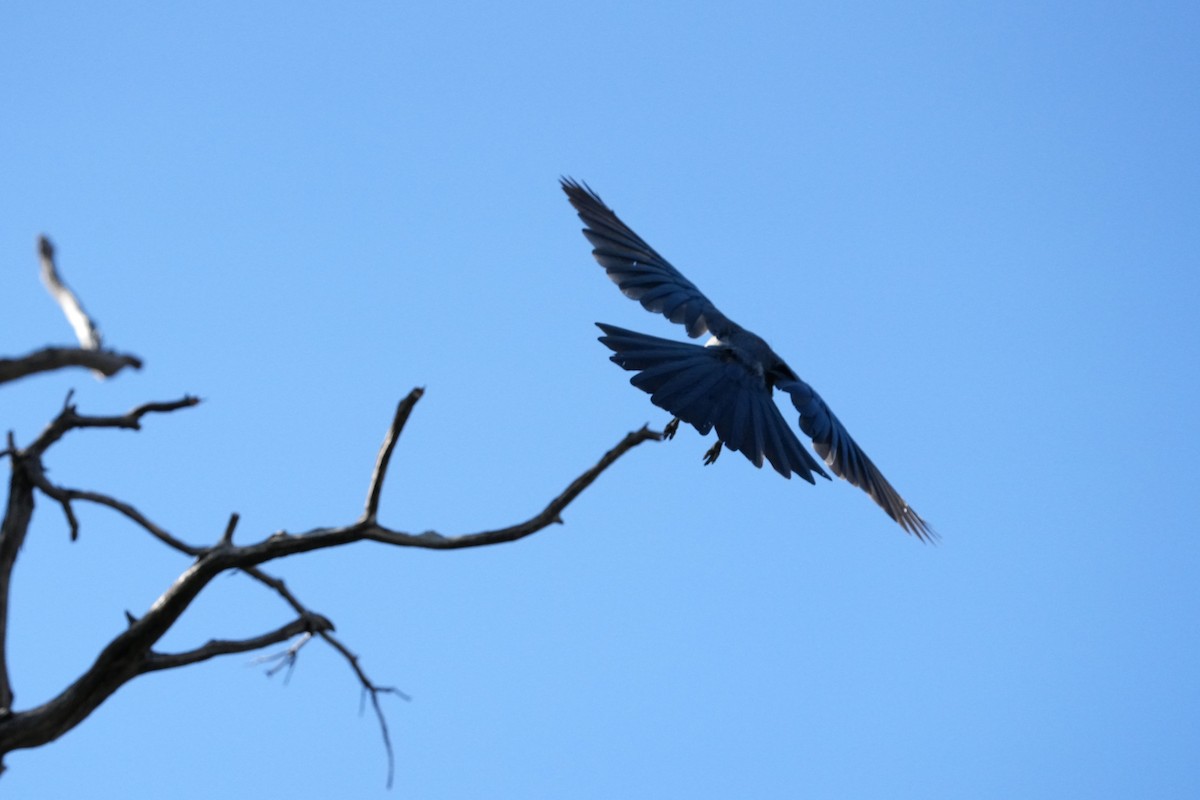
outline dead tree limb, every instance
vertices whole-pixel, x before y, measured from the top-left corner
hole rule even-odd
[[[0,530],[0,773],[6,753],[50,743],[80,723],[126,682],[146,673],[188,666],[223,655],[249,653],[292,641],[287,648],[262,660],[274,662],[268,673],[294,669],[301,648],[318,637],[342,657],[354,674],[375,713],[387,758],[387,784],[392,785],[395,761],[389,728],[379,696],[389,693],[406,700],[410,697],[396,688],[375,683],[364,670],[357,655],[335,635],[332,621],[307,607],[280,579],[264,571],[263,564],[303,553],[365,541],[408,547],[449,550],[515,541],[562,522],[561,513],[616,460],[642,442],[662,439],[662,435],[645,427],[629,434],[527,521],[483,532],[447,536],[431,531],[415,534],[387,528],[377,520],[388,467],[401,433],[424,390],[416,387],[399,402],[370,476],[365,507],[359,519],[347,525],[292,534],[281,531],[241,547],[233,542],[239,516],[234,512],[214,546],[199,546],[186,542],[146,516],[132,504],[98,491],[62,487],[48,478],[43,458],[72,430],[100,428],[139,430],[146,415],[169,413],[196,405],[200,401],[191,395],[169,402],[145,403],[117,416],[80,415],[69,394],[59,413],[27,446],[19,447],[10,432],[0,458],[7,457],[11,466],[9,493]],[[12,574],[35,509],[35,496],[38,492],[61,506],[72,541],[81,533],[75,503],[88,503],[111,509],[161,543],[191,560],[189,565],[140,618],[126,612],[127,628],[114,636],[76,680],[51,699],[36,707],[18,710],[8,664],[7,642]],[[191,649],[166,654],[153,648],[217,575],[240,571],[278,595],[294,615],[290,622],[258,635],[239,639],[214,639]],[[42,279],[76,333],[81,348],[46,348],[17,359],[0,359],[0,384],[63,367],[85,366],[99,376],[112,376],[126,367],[141,368],[138,357],[103,350],[99,329],[59,274],[50,240],[41,236],[38,243]]]
[[[391,457],[400,434],[415,404],[423,395],[424,389],[420,387],[413,389],[398,405],[393,420],[379,452],[369,485],[367,502],[362,519],[373,522],[377,517],[379,503],[383,484]]]
[[[0,358],[0,384],[17,380],[34,374],[72,367],[83,367],[109,378],[126,367],[137,369],[142,368],[142,361],[135,356],[107,350],[92,350],[77,348],[47,347],[18,358]]]
[[[168,654],[149,651],[143,659],[142,673],[185,666],[207,660],[220,655],[250,652],[263,649],[289,640],[297,636],[332,628],[332,624],[326,619],[314,615],[299,618],[275,630],[258,636],[237,640],[211,640],[202,646],[189,651]]]
[[[26,471],[22,467],[21,456],[10,447],[10,458],[12,465],[9,487],[9,494],[3,521],[0,525],[0,719],[11,713],[13,694],[8,670],[7,645],[7,621],[9,617],[9,601],[12,572],[19,552],[27,534],[34,508],[34,487]]]
[[[135,356],[104,349],[100,330],[94,321],[85,311],[79,298],[65,283],[55,263],[55,248],[46,236],[39,236],[38,244],[41,278],[47,289],[64,314],[79,342],[79,348],[47,347],[18,358],[0,358],[0,384],[36,374],[71,367],[83,367],[91,370],[96,377],[101,379],[112,376],[126,367],[141,369],[142,361]]]
[[[371,473],[364,512],[353,524],[292,534],[279,531],[251,544],[235,545],[232,539],[238,516],[233,514],[216,544],[207,548],[189,544],[146,517],[131,504],[98,492],[61,487],[48,480],[42,458],[72,430],[92,428],[140,429],[144,417],[192,407],[200,401],[190,395],[175,401],[143,404],[123,414],[106,416],[81,415],[69,398],[57,416],[24,448],[11,440],[5,452],[13,468],[0,545],[0,759],[11,750],[41,746],[61,736],[83,720],[121,686],[146,672],[182,667],[221,655],[250,652],[302,636],[277,659],[290,670],[302,644],[317,636],[342,656],[354,673],[375,712],[388,760],[388,784],[394,772],[394,752],[379,695],[408,696],[393,687],[378,685],[366,675],[356,654],[334,635],[334,624],[302,603],[282,581],[261,569],[269,561],[366,540],[397,546],[445,550],[484,546],[514,541],[562,522],[562,511],[622,455],[643,442],[661,440],[662,434],[644,427],[625,436],[594,465],[572,481],[540,511],[521,523],[481,532],[447,536],[431,531],[415,534],[388,528],[377,521],[386,472],[401,433],[424,389],[415,388],[399,402]],[[73,538],[80,532],[72,503],[91,503],[112,509],[162,543],[193,561],[139,619],[129,615],[127,627],[114,637],[76,681],[41,706],[15,711],[5,652],[8,599],[12,569],[32,516],[36,491],[62,506]],[[238,570],[277,593],[295,615],[293,621],[268,632],[243,639],[214,639],[193,649],[175,653],[160,653],[153,647],[217,575]]]

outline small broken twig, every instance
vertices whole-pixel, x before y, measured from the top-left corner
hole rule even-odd
[[[199,404],[200,399],[189,394],[178,400],[163,402],[147,402],[122,415],[110,416],[90,416],[77,414],[75,406],[68,402],[61,411],[25,450],[25,454],[39,457],[68,431],[81,428],[116,428],[140,430],[142,417],[151,413],[167,413]]]

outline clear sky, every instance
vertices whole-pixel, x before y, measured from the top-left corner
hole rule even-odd
[[[53,3],[7,2],[0,14],[0,331],[6,356],[72,339],[36,277],[35,235],[54,238],[62,270],[115,347],[144,357],[146,369],[101,384],[82,371],[35,378],[0,388],[0,424],[27,443],[73,390],[82,411],[103,414],[196,392],[205,404],[128,431],[71,435],[47,459],[55,481],[120,495],[184,539],[212,543],[237,510],[240,541],[354,520],[395,402],[415,385],[428,387],[397,450],[381,516],[395,529],[463,534],[528,518],[631,429],[667,421],[595,342],[597,320],[667,337],[684,332],[622,297],[595,263],[556,181],[563,174],[584,180],[731,317],[763,336],[821,393],[898,489],[944,536],[939,547],[920,545],[847,483],[786,481],[732,453],[704,468],[705,442],[689,428],[669,444],[642,446],[597,482],[553,528],[517,544],[445,554],[362,545],[270,566],[359,653],[370,676],[411,693],[413,702],[385,701],[397,750],[396,798],[897,798],[1190,798],[1200,795],[1200,540],[1197,529],[1200,362],[1200,11],[1195,3],[194,3]],[[134,681],[59,742],[9,756],[0,791],[12,798],[384,797],[385,761],[376,726],[344,661],[313,643],[286,686],[240,655]],[[187,563],[106,511],[80,507],[82,539],[70,544],[60,509],[43,499],[16,573],[10,643],[18,707],[44,701],[80,673],[101,645],[168,586]],[[260,632],[291,619],[280,599],[239,575],[219,580],[162,645],[166,650]]]

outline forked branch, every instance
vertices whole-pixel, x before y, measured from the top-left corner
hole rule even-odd
[[[18,358],[0,358],[0,384],[43,372],[73,367],[89,368],[98,378],[110,377],[126,367],[141,369],[142,361],[135,356],[104,349],[99,329],[93,320],[84,310],[79,298],[66,284],[59,271],[54,258],[54,248],[48,238],[41,236],[37,242],[41,277],[47,289],[64,314],[79,341],[79,348],[47,347]]]
[[[286,641],[306,633],[313,633],[332,628],[332,623],[320,616],[314,615],[299,618],[273,631],[254,637],[236,640],[211,640],[204,645],[189,651],[168,654],[149,651],[143,660],[142,673],[184,666],[210,659],[216,656],[257,651]]]
[[[432,531],[414,534],[387,528],[377,521],[383,486],[396,443],[424,389],[416,388],[401,400],[380,449],[370,478],[364,512],[353,524],[295,534],[280,532],[241,547],[232,542],[238,516],[233,514],[215,546],[192,546],[153,522],[130,504],[97,492],[59,487],[48,479],[41,458],[69,431],[82,428],[139,428],[144,416],[194,406],[199,400],[189,396],[172,402],[143,404],[120,416],[90,416],[80,414],[69,398],[56,418],[24,449],[10,441],[6,451],[13,468],[0,552],[0,757],[11,750],[43,745],[73,728],[123,684],[144,673],[184,666],[222,655],[249,652],[301,637],[275,659],[290,670],[303,644],[317,636],[339,653],[351,668],[375,711],[388,759],[388,785],[394,773],[394,752],[379,696],[391,693],[408,700],[404,692],[372,682],[360,665],[358,656],[334,635],[333,623],[304,605],[281,580],[261,570],[264,563],[302,553],[367,540],[398,546],[448,550],[491,545],[523,538],[562,521],[562,512],[613,463],[639,443],[662,439],[662,434],[644,427],[627,435],[527,521],[491,530],[447,537]],[[3,644],[6,625],[9,576],[32,513],[34,491],[40,491],[63,507],[73,537],[80,527],[71,505],[79,501],[111,508],[161,542],[192,559],[192,563],[141,618],[129,617],[127,628],[115,636],[86,671],[71,686],[41,706],[18,712],[11,709],[13,695],[6,671]],[[194,649],[173,653],[155,652],[154,646],[217,574],[240,570],[278,595],[296,615],[291,622],[258,636],[241,639],[214,639]]]

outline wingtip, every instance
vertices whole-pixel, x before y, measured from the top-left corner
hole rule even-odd
[[[941,540],[941,535],[910,507],[906,506],[896,520],[907,533],[914,536],[923,543],[936,546]]]
[[[581,181],[569,176],[564,175],[559,178],[560,186],[571,202],[577,209],[580,203],[593,202],[607,208],[599,196],[585,181]]]

